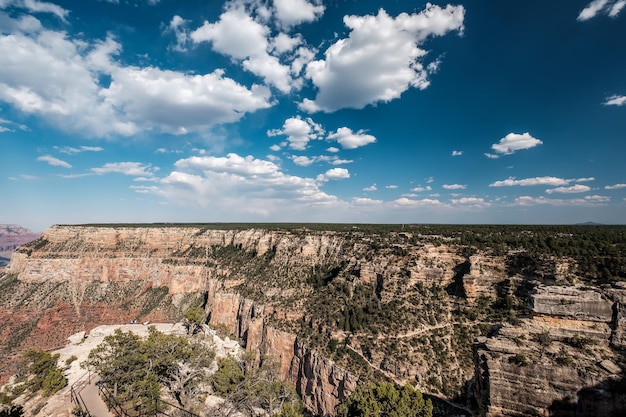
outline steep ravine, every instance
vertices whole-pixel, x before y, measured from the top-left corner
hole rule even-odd
[[[301,227],[264,229],[239,227],[223,230],[213,227],[164,225],[158,226],[53,226],[40,239],[18,249],[0,282],[0,352],[4,379],[12,372],[17,355],[28,347],[56,348],[71,334],[101,324],[126,322],[136,318],[142,321],[179,320],[190,305],[205,304],[212,325],[225,326],[231,334],[243,340],[251,352],[274,355],[280,362],[281,374],[295,384],[307,407],[318,414],[332,415],[339,400],[353,391],[359,381],[390,379],[399,383],[410,383],[429,394],[455,404],[458,415],[473,409],[481,415],[562,415],[593,416],[595,408],[608,413],[623,409],[623,362],[626,289],[622,287],[577,285],[576,268],[567,260],[558,260],[557,274],[548,279],[508,267],[507,254],[473,250],[474,256],[467,258],[468,248],[449,238],[393,228],[363,231],[356,227],[344,231],[312,230]]]

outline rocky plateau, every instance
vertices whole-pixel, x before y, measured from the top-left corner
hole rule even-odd
[[[225,225],[90,225],[81,226],[52,226],[39,239],[18,248],[0,279],[0,383],[14,373],[21,353],[34,346],[50,350],[63,346],[69,335],[105,324],[125,323],[134,319],[164,322],[178,321],[189,307],[202,304],[209,315],[209,325],[224,327],[254,354],[271,354],[279,360],[281,375],[293,383],[308,409],[319,415],[334,415],[336,405],[362,382],[387,380],[402,384],[411,383],[434,400],[439,415],[530,416],[581,416],[622,415],[626,409],[625,361],[626,339],[626,286],[618,279],[600,284],[581,272],[580,262],[570,257],[547,256],[544,263],[529,269],[519,262],[519,248],[495,251],[486,246],[473,246],[454,236],[431,229],[352,226],[344,229],[295,227],[229,227]]]

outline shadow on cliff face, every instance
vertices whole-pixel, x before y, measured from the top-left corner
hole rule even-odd
[[[595,385],[583,388],[577,392],[577,398],[573,398],[569,397],[558,401],[554,401],[548,409],[551,416],[558,417],[621,417],[626,416],[626,376],[623,371],[620,377],[607,379]]]
[[[446,291],[448,295],[462,298],[466,298],[465,291],[463,285],[463,278],[465,275],[470,273],[471,264],[468,258],[468,260],[455,266],[453,269],[454,274],[452,282],[446,287]]]

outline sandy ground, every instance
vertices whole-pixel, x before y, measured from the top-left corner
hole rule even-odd
[[[68,337],[68,345],[61,349],[51,352],[60,354],[59,367],[65,366],[66,360],[74,356],[78,357],[67,368],[64,373],[68,380],[68,385],[50,398],[35,397],[24,402],[19,399],[14,402],[24,405],[25,416],[33,415],[35,409],[40,408],[36,416],[49,417],[70,416],[73,407],[70,396],[70,387],[76,382],[87,374],[87,370],[79,365],[86,360],[91,350],[100,344],[106,336],[113,334],[115,330],[130,331],[141,336],[148,336],[148,327],[153,326],[159,331],[166,334],[186,335],[186,327],[181,323],[152,323],[148,325],[138,324],[110,325],[102,325],[91,330],[87,336],[83,331]],[[228,338],[220,339],[209,326],[204,326],[203,331],[213,338],[217,358],[232,354],[237,355],[242,349],[237,341]]]

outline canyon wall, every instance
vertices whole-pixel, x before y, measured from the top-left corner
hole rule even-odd
[[[619,393],[623,383],[623,351],[626,341],[626,289],[618,285],[601,287],[573,284],[577,278],[574,262],[557,259],[559,277],[547,280],[508,268],[507,254],[494,254],[484,250],[467,255],[467,248],[450,238],[400,230],[362,231],[357,226],[341,231],[294,228],[225,228],[169,225],[137,226],[53,226],[39,239],[18,248],[0,281],[0,351],[4,380],[14,370],[19,354],[29,347],[59,348],[70,334],[104,324],[138,321],[176,321],[193,305],[205,305],[211,326],[220,326],[245,343],[247,349],[258,356],[269,354],[278,360],[281,375],[293,382],[307,407],[319,415],[333,415],[336,405],[361,382],[390,380],[400,384],[410,383],[434,399],[439,414],[469,415],[474,412],[484,416],[559,415],[594,416],[594,408],[608,413],[623,409]]]

